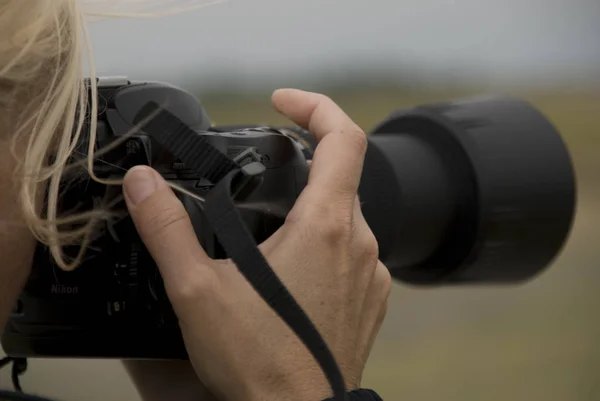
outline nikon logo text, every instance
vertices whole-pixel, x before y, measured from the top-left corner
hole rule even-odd
[[[51,294],[66,295],[74,295],[78,293],[79,288],[76,286],[70,286],[54,284],[51,288]]]

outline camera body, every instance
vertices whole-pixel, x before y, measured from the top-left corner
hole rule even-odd
[[[47,248],[39,243],[36,251],[31,275],[12,315],[3,340],[11,354],[57,355],[76,357],[186,358],[176,318],[166,297],[159,271],[139,237],[122,199],[120,187],[108,187],[90,180],[84,171],[72,171],[64,179],[64,191],[59,202],[59,210],[88,210],[92,205],[114,204],[113,210],[122,212],[100,228],[88,248],[82,265],[73,271],[65,272],[55,265]],[[167,105],[168,110],[224,154],[241,165],[258,160],[265,168],[261,185],[245,199],[245,204],[260,206],[241,210],[244,221],[258,241],[264,240],[282,224],[287,213],[306,184],[308,175],[307,158],[311,151],[291,135],[271,128],[217,128],[212,126],[197,100],[185,91],[160,83],[132,83],[125,79],[110,79],[98,80],[99,113],[96,149],[102,149],[127,134],[134,126],[134,118],[140,108],[150,100]],[[95,174],[104,179],[121,178],[129,167],[142,164],[152,166],[166,179],[198,195],[208,193],[214,184],[200,176],[141,131],[129,137],[115,149],[98,157],[94,165]],[[193,222],[200,243],[211,257],[222,258],[226,256],[204,218],[199,202],[191,197],[180,196]],[[84,138],[77,148],[73,162],[86,157],[88,144]],[[20,337],[19,341],[12,341],[13,336]]]
[[[371,131],[359,190],[362,212],[379,243],[380,259],[398,281],[418,286],[522,283],[536,276],[555,259],[568,237],[574,217],[576,197],[575,175],[567,148],[550,122],[532,106],[516,98],[488,97],[434,104],[394,112]],[[157,267],[139,237],[129,216],[119,187],[95,183],[81,163],[79,168],[70,169],[64,176],[58,208],[60,214],[108,204],[116,216],[97,228],[80,267],[67,273],[56,266],[47,248],[39,243],[35,253],[32,272],[4,331],[1,344],[8,355],[15,357],[69,357],[137,359],[187,359],[181,333]],[[200,103],[192,95],[179,88],[162,83],[132,82],[125,78],[98,79],[98,116],[94,173],[105,179],[121,178],[134,165],[150,165],[167,180],[198,196],[208,195],[220,182],[206,178],[149,133],[150,127],[136,129],[141,111],[151,102],[160,105],[188,129],[186,136],[197,138],[240,167],[260,165],[260,183],[247,190],[237,211],[257,244],[279,229],[308,180],[308,164],[315,144],[304,130],[291,127],[214,127]],[[178,194],[188,212],[201,245],[212,258],[228,258],[199,202],[188,195]],[[71,161],[76,164],[87,159],[90,115]],[[79,246],[65,249],[66,255],[74,255]],[[193,162],[197,147],[186,150]]]

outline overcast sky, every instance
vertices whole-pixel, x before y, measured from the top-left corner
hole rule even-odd
[[[144,79],[160,79],[179,83],[191,74],[209,79],[220,72],[247,74],[247,80],[259,80],[277,76],[299,76],[321,69],[349,66],[412,65],[423,71],[444,69],[488,75],[496,79],[529,80],[540,78],[567,79],[600,76],[600,0],[247,0],[229,0],[224,3],[174,16],[140,20],[124,19],[96,22],[92,26],[96,63],[100,74],[135,76]]]

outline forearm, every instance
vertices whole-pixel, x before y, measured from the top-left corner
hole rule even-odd
[[[163,401],[167,400],[188,401],[217,401],[197,377],[189,361],[161,361],[129,360],[123,362],[125,367],[133,381],[143,401]]]
[[[371,390],[363,389],[355,390],[349,393],[347,399],[349,401],[384,401],[378,394]],[[328,399],[327,401],[332,401],[332,399]]]

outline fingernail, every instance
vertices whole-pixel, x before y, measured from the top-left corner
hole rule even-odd
[[[156,190],[157,186],[155,175],[148,167],[142,166],[136,166],[129,170],[125,178],[123,183],[127,196],[131,202],[135,205],[140,203],[151,195]]]

